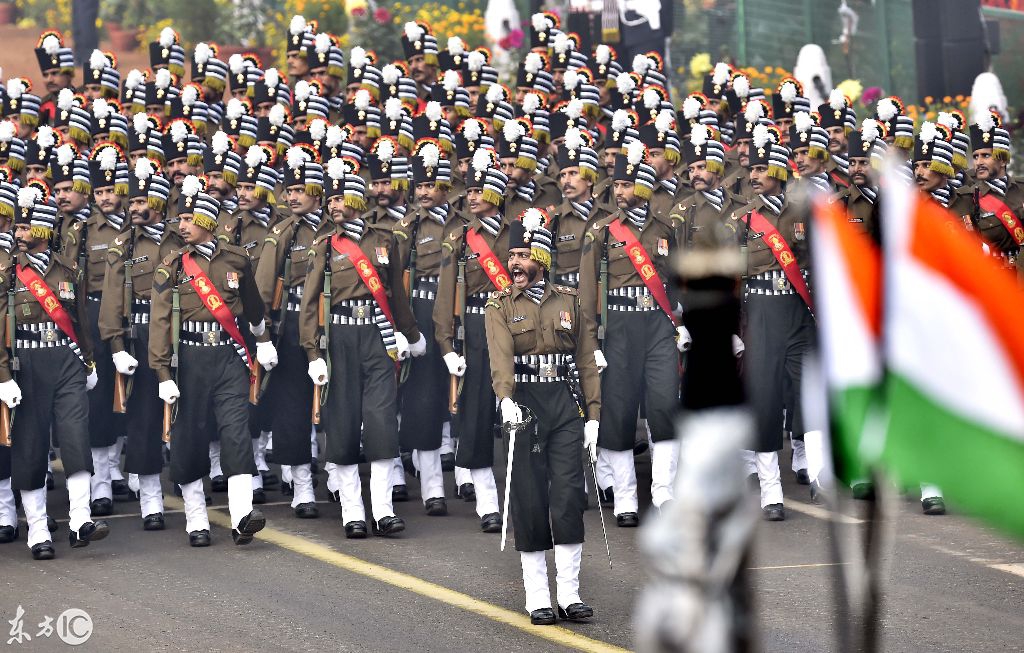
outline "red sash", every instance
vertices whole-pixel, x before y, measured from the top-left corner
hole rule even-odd
[[[848,181],[844,180],[840,174],[839,174],[834,170],[828,173],[832,180],[837,184],[845,188],[850,186]]]
[[[186,252],[182,256],[183,271],[190,277],[190,283],[197,293],[207,309],[221,326],[237,343],[243,347],[251,375],[253,370],[252,359],[249,350],[238,327],[234,316],[210,279],[193,259],[190,254]]]
[[[482,269],[497,290],[502,291],[511,285],[511,278],[505,268],[480,234],[471,229],[466,232],[466,242],[477,256]]]
[[[650,257],[645,249],[625,223],[616,219],[608,224],[608,229],[617,240],[624,242],[628,258],[659,306],[674,324],[678,326],[676,319],[672,312],[665,288]]]
[[[374,266],[369,262],[368,258],[355,242],[347,238],[343,238],[336,234],[331,237],[332,248],[340,254],[347,255],[353,263],[360,277],[384,315],[395,329],[397,331],[384,287]]]
[[[1022,227],[1021,222],[1014,213],[995,193],[990,192],[979,196],[979,204],[980,208],[987,212],[991,212],[997,217],[1014,240],[1018,247],[1024,246],[1024,227]]]
[[[53,322],[76,344],[80,344],[74,328],[72,319],[52,291],[41,277],[29,266],[23,266],[19,264],[16,268],[16,276],[27,288]],[[15,337],[12,333],[8,337]]]
[[[787,279],[798,294],[802,297],[809,309],[813,310],[810,294],[795,257],[788,244],[775,226],[758,211],[752,211],[749,215],[750,228],[759,233],[763,233],[762,240],[767,245],[782,268]]]

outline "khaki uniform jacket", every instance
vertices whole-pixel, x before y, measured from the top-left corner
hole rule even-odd
[[[428,210],[421,208],[407,215],[403,220],[396,224],[393,230],[396,240],[399,256],[403,270],[407,268],[411,251],[414,243],[413,236],[415,234],[416,262],[416,279],[440,276],[442,260],[444,255],[442,246],[448,234],[465,221],[449,207],[448,216],[444,226],[429,216]]]
[[[320,297],[323,292],[325,267],[329,264],[331,271],[331,307],[344,300],[372,299],[372,295],[350,258],[336,251],[331,244],[333,233],[319,236],[309,251],[304,294],[300,305],[299,326],[300,343],[311,361],[324,356],[319,344],[321,334],[320,319]],[[416,342],[420,336],[402,280],[402,265],[393,233],[384,226],[368,224],[358,245],[374,268],[383,285],[394,320],[393,329],[401,332],[411,343]]]
[[[515,219],[527,208],[540,208],[546,210],[561,203],[562,195],[556,182],[548,177],[539,175],[535,175],[533,179],[536,185],[532,201],[523,200],[513,189],[506,192],[502,213],[510,220]]]
[[[669,215],[672,223],[678,225],[676,240],[683,249],[717,249],[727,246],[738,246],[737,230],[739,223],[738,219],[744,215],[743,210],[747,203],[746,199],[725,190],[721,212],[717,210],[702,192],[697,192],[688,199],[679,202]]]
[[[486,305],[485,321],[493,387],[496,397],[501,398],[511,397],[515,389],[513,356],[518,355],[568,353],[574,356],[585,401],[587,420],[599,420],[601,400],[599,374],[594,358],[596,346],[595,329],[582,309],[577,291],[569,287],[548,283],[539,304],[534,302],[519,289],[512,286],[503,291],[493,293]]]
[[[784,202],[781,214],[777,215],[767,207],[759,196],[739,211],[737,229],[740,235],[741,245],[746,239],[747,247],[747,275],[751,276],[774,270],[783,270],[770,248],[764,241],[762,233],[755,232],[753,228],[747,229],[745,216],[755,210],[761,213],[770,223],[774,225],[791,249],[801,270],[806,270],[809,261],[806,234],[805,213],[790,205],[788,201]]]
[[[369,224],[373,224],[382,226],[388,229],[394,229],[400,221],[392,216],[386,208],[376,206],[370,211],[369,211],[362,216],[363,220]],[[413,210],[412,207],[407,204],[406,212]]]
[[[71,318],[83,359],[87,364],[93,362],[93,350],[90,330],[87,322],[86,293],[82,290],[77,262],[62,255],[52,252],[50,263],[44,274],[32,268],[42,278]],[[13,283],[14,291],[14,312],[17,325],[53,322],[37,299],[16,277],[15,265],[29,266],[29,258],[24,254],[8,255],[5,251],[0,263],[0,316],[0,343],[6,343],[8,336],[7,330],[8,290]],[[5,346],[0,346],[0,382],[11,380],[9,349]]]
[[[465,254],[466,297],[497,290],[484,271],[469,245],[464,242],[462,225],[456,222],[442,245],[442,261],[438,292],[434,307],[433,318],[435,329],[435,337],[442,355],[453,352],[453,339],[455,334],[454,311],[458,259],[461,251]],[[497,237],[492,237],[489,232],[482,228],[478,220],[473,219],[467,228],[478,232],[496,256],[503,267],[507,267],[509,235],[509,225],[503,220]]]
[[[596,199],[586,222],[576,215],[569,200],[563,200],[552,215],[551,228],[556,251],[554,255],[554,268],[550,272],[550,279],[557,279],[559,276],[579,272],[586,231],[588,226],[611,215],[613,209],[598,203]]]
[[[1008,184],[1005,196],[999,197],[984,181],[962,186],[957,190],[950,208],[954,214],[961,217],[965,225],[971,224],[971,216],[974,209],[973,193],[976,187],[981,197],[992,193],[1013,211],[1018,222],[1024,212],[1024,188],[1011,178]],[[1000,219],[996,215],[981,210],[978,215],[978,230],[985,241],[994,249],[1000,252],[1015,252],[1018,248],[1015,241]]]
[[[268,314],[272,306],[277,279],[284,271],[285,259],[290,256],[292,260],[289,279],[284,280],[284,296],[283,301],[287,301],[288,289],[303,284],[306,278],[309,250],[316,238],[333,232],[334,226],[328,214],[324,212],[321,222],[315,232],[311,225],[300,217],[290,216],[272,226],[264,242],[264,246],[255,273],[256,283]]]
[[[881,194],[877,194],[875,202],[869,201],[862,193],[859,186],[852,184],[848,187],[841,190],[837,199],[845,204],[849,217],[849,221],[855,224],[864,232],[876,237],[878,233],[879,205],[881,201]]]
[[[178,285],[181,323],[188,321],[216,322],[214,316],[208,311],[190,282],[182,282],[182,254],[190,251],[193,259],[206,274],[235,317],[242,317],[239,328],[244,335],[248,327],[245,323],[258,324],[264,319],[265,309],[255,282],[251,264],[244,249],[219,242],[210,261],[189,246],[174,251],[163,259],[153,276],[150,333],[149,363],[160,382],[174,379],[170,363],[172,354],[171,330],[173,286]],[[258,340],[270,340],[268,328]],[[238,282],[228,287],[229,274]]]
[[[160,263],[174,252],[184,247],[184,243],[176,229],[166,228],[159,244],[144,236],[141,226],[117,236],[106,251],[107,272],[105,278],[99,316],[99,331],[101,339],[110,342],[112,352],[124,351],[131,322],[127,320],[125,283],[126,275],[126,261],[131,260],[132,299],[147,301],[151,300],[155,272]]]
[[[87,294],[102,291],[106,269],[106,252],[115,238],[126,233],[130,228],[130,221],[126,215],[123,229],[119,230],[112,226],[98,209],[94,207],[90,216],[85,222],[66,217],[63,220],[71,220],[61,235],[61,252],[65,257],[78,262],[84,245],[86,249],[86,266],[83,292]]]
[[[271,211],[267,228],[263,226],[253,218],[249,211],[239,210],[233,214],[221,219],[215,233],[220,242],[238,246],[246,251],[255,269],[261,257],[265,241],[273,226],[279,221],[280,217],[275,211]]]

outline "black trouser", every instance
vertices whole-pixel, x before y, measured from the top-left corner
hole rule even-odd
[[[277,347],[279,364],[273,369],[261,402],[265,409],[272,410],[270,429],[273,433],[274,462],[284,465],[296,465],[309,464],[311,459],[311,444],[313,385],[308,375],[308,358],[304,349],[299,345],[298,312],[282,310],[282,331]]]
[[[519,551],[539,551],[551,549],[553,544],[574,544],[584,542],[583,514],[586,504],[586,499],[582,461],[583,421],[565,383],[519,383],[513,396],[516,403],[529,407],[537,421],[524,432],[517,432],[513,458],[510,500],[510,509],[515,538],[515,548]]]
[[[402,417],[399,434],[401,449],[410,451],[414,449],[429,451],[440,448],[442,439],[442,426],[449,416],[447,409],[449,375],[434,337],[432,314],[434,301],[418,298],[413,300],[412,307],[419,329],[426,340],[426,352],[423,356],[411,359],[405,365],[409,366],[408,375],[399,390],[399,406]]]
[[[89,404],[86,387],[86,370],[80,358],[67,346],[34,349],[22,348],[17,351],[21,367],[16,379],[22,391],[22,403],[16,409],[12,437],[12,488],[16,490],[32,490],[44,487],[51,432],[60,448],[60,454],[65,474],[69,476],[81,471],[93,472],[88,429],[89,419]]]
[[[6,479],[11,476],[11,447],[0,446],[0,480]]]
[[[248,427],[249,371],[231,342],[213,346],[200,346],[182,342],[179,349],[180,364],[178,385],[181,394],[176,418],[172,428],[170,474],[172,482],[183,485],[204,477],[210,473],[209,446],[211,432],[219,433],[221,445],[221,464],[225,477],[256,473]]]
[[[467,365],[458,404],[459,412],[453,420],[453,428],[459,439],[455,465],[469,469],[493,467],[493,458],[495,410],[495,399],[491,379],[491,372],[487,347],[484,315],[467,313],[465,321],[466,344],[464,353]]]
[[[130,378],[131,390],[126,405],[126,419],[127,431],[125,471],[140,475],[160,474],[163,466],[162,420],[164,402],[158,397],[158,380],[155,373],[149,366],[147,353],[149,346],[149,324],[135,325],[136,335],[134,346],[138,365],[134,374]]]
[[[788,295],[748,295],[745,304],[744,328],[742,337],[745,347],[743,362],[751,405],[756,419],[757,437],[754,444],[754,451],[768,452],[782,449],[784,424],[783,409],[792,414],[792,433],[802,436],[804,432],[801,403],[801,375],[804,355],[812,345],[814,334],[814,321],[802,298],[795,293]]]
[[[634,448],[636,421],[642,400],[653,442],[672,440],[675,436],[673,422],[679,403],[679,358],[674,339],[675,333],[672,323],[662,310],[650,311],[608,311],[608,321],[603,352],[609,365],[602,374],[602,403],[599,447],[615,451],[624,451]]]
[[[331,369],[330,382],[326,404],[323,408],[326,421],[326,460],[341,465],[354,465],[360,463],[360,435],[366,460],[371,461],[395,458],[399,455],[397,413],[397,383],[395,362],[388,354],[376,325],[331,325],[329,347]]]
[[[98,325],[100,302],[90,297],[87,301],[88,318],[94,350],[94,359],[96,364],[97,384],[88,394],[90,447],[108,447],[114,444],[118,438],[126,434],[125,416],[113,412],[114,377],[116,370],[113,364],[109,342],[100,339]]]

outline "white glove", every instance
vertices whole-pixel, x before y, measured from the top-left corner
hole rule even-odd
[[[506,397],[500,401],[500,409],[503,423],[519,423],[523,421],[521,408],[510,398]]]
[[[584,433],[583,446],[589,453],[591,462],[596,462],[597,458],[597,446],[599,431],[599,422],[596,420],[590,420],[584,423]]]
[[[449,352],[442,357],[451,375],[461,377],[466,373],[466,362],[465,357],[453,352]]]
[[[259,364],[268,372],[278,365],[278,355],[275,345],[270,341],[256,343],[256,357]]]
[[[676,328],[677,335],[676,338],[676,345],[679,352],[684,352],[689,350],[692,343],[692,339],[688,331],[685,326],[680,326]]]
[[[413,357],[423,356],[426,352],[427,342],[422,332],[418,340],[410,344],[410,355]]]
[[[259,324],[250,324],[250,331],[253,336],[259,337],[263,335],[266,329],[266,320],[262,320]]]
[[[607,361],[602,351],[598,349],[599,350],[595,350],[594,355],[595,363],[598,369],[599,373],[603,372],[608,366]]]
[[[317,358],[309,363],[308,368],[308,374],[315,386],[321,386],[326,385],[328,378],[327,362],[322,358]]]
[[[112,360],[116,369],[120,374],[129,376],[134,374],[138,365],[138,360],[132,356],[126,351],[121,351],[112,353]]]
[[[179,390],[176,384],[172,379],[167,381],[163,381],[158,384],[158,394],[161,400],[168,404],[174,404],[180,396]]]
[[[87,391],[94,389],[98,382],[98,375],[96,370],[94,366],[87,376],[86,383]]]
[[[409,358],[409,353],[410,345],[407,338],[400,332],[396,331],[394,333],[396,341],[397,351],[397,360],[402,361]]]
[[[745,351],[745,346],[743,342],[740,337],[734,334],[732,337],[732,344],[734,357],[738,358],[742,357]]]
[[[0,401],[3,401],[9,408],[13,408],[19,405],[22,399],[22,393],[17,381],[11,380],[0,383]]]

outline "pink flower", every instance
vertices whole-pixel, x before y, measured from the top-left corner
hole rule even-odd
[[[511,37],[507,36],[502,38],[498,41],[498,46],[504,50],[508,50],[512,49],[510,38]]]
[[[361,18],[366,15],[366,11],[365,7],[359,6],[361,7],[356,7],[351,10],[351,15],[356,18]]]
[[[515,49],[521,47],[523,43],[524,35],[523,31],[519,29],[512,29],[506,38],[511,46],[504,49]]]
[[[875,102],[881,98],[883,93],[883,89],[879,87],[875,86],[874,87],[870,87],[864,90],[860,99],[861,104],[866,106]]]
[[[392,15],[387,9],[383,7],[379,7],[374,11],[373,16],[374,20],[380,24],[385,24],[391,21]]]

